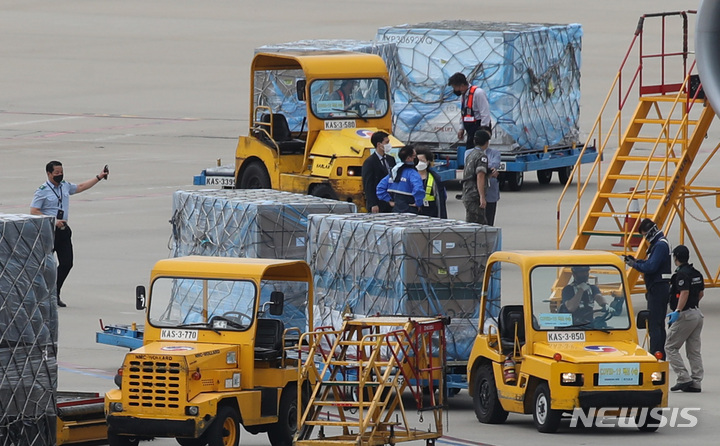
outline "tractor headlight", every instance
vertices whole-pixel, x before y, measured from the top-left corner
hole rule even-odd
[[[185,411],[187,415],[192,416],[196,416],[199,414],[199,410],[198,406],[186,406],[186,407]]]
[[[581,386],[583,383],[583,375],[570,372],[566,372],[561,374],[561,385],[572,386]]]
[[[231,351],[226,353],[226,364],[236,364],[237,362],[237,356],[235,351]]]
[[[656,371],[651,373],[651,377],[652,383],[656,385],[660,385],[665,383],[665,372]]]
[[[123,404],[120,402],[114,402],[110,404],[110,408],[111,412],[122,412],[123,410]]]
[[[565,383],[574,383],[577,379],[577,375],[574,373],[563,373],[562,376],[562,382]]]

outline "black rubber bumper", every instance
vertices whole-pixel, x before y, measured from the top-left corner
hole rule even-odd
[[[579,398],[580,407],[584,409],[592,407],[598,408],[603,407],[618,407],[622,408],[641,407],[657,407],[662,403],[663,393],[659,388],[654,390],[630,391],[580,391]]]
[[[195,437],[196,427],[194,419],[178,420],[152,419],[146,419],[131,417],[121,417],[108,414],[107,419],[108,429],[117,434],[131,434],[135,436],[148,437]]]

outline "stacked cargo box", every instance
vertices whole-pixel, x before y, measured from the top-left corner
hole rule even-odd
[[[569,25],[459,21],[443,21],[380,28],[375,39],[381,43],[394,43],[397,47],[397,57],[391,90],[393,94],[394,135],[404,141],[431,143],[444,146],[457,142],[456,134],[460,127],[459,100],[447,85],[448,78],[457,71],[465,74],[469,82],[484,89],[488,96],[494,129],[493,145],[503,149],[541,149],[546,146],[577,142],[580,95],[580,75],[582,27],[578,23]]]
[[[193,255],[252,258],[290,259],[305,259],[308,218],[310,214],[340,214],[357,212],[356,204],[305,195],[266,189],[250,189],[246,190],[218,190],[176,191],[173,198],[172,237],[171,249],[173,257]],[[265,302],[272,291],[276,290],[285,292],[285,311],[284,322],[290,326],[304,327],[307,290],[292,282],[274,283],[262,287],[262,296]]]
[[[56,412],[55,395],[57,387],[57,346],[56,265],[52,254],[54,237],[54,218],[23,215],[0,214],[0,445],[55,445]]]
[[[480,298],[484,271],[488,256],[500,247],[500,229],[491,227],[451,220],[444,220],[410,214],[353,214],[349,215],[311,215],[308,230],[308,260],[315,275],[315,326],[330,325],[339,327],[344,314],[354,314],[359,316],[380,314],[424,316],[444,315],[453,318],[448,332],[448,360],[467,361],[477,330]]]
[[[357,209],[355,204],[305,195],[267,189],[249,189],[245,190],[219,190],[175,191],[173,199],[173,217],[172,256],[203,255],[229,257],[286,259],[306,259],[306,243],[307,221],[309,214],[354,213]]]

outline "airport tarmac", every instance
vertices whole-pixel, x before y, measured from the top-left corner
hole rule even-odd
[[[126,350],[94,343],[101,322],[124,324],[142,321],[142,313],[134,309],[135,285],[146,284],[154,261],[169,256],[171,201],[173,191],[192,188],[192,177],[218,160],[232,161],[238,135],[247,133],[249,64],[256,46],[305,39],[372,39],[380,26],[451,19],[529,22],[578,23],[583,24],[581,134],[591,126],[634,32],[640,14],[698,7],[697,2],[666,0],[605,1],[533,0],[440,1],[432,0],[398,0],[355,2],[333,0],[207,1],[172,0],[107,2],[33,0],[0,3],[0,92],[0,213],[27,213],[34,190],[45,181],[44,165],[55,158],[63,162],[67,181],[78,183],[94,177],[106,163],[110,165],[110,179],[72,198],[70,224],[74,231],[75,265],[62,291],[68,307],[59,309],[59,389],[102,392],[114,386],[112,379]],[[713,356],[714,339],[720,338],[720,292],[708,289],[702,305],[706,318],[704,341],[705,378],[702,394],[673,393],[669,400],[672,407],[699,408],[699,424],[693,428],[661,428],[656,434],[643,434],[632,428],[563,429],[556,435],[537,434],[530,416],[511,415],[504,425],[479,425],[466,391],[450,400],[445,437],[438,443],[447,445],[576,444],[596,445],[631,443],[640,444],[714,443],[719,431],[716,421],[720,412],[720,361]],[[530,177],[521,192],[503,192],[496,222],[503,230],[504,249],[555,249],[556,201],[562,188],[556,181],[543,187]],[[450,192],[449,217],[463,219],[465,210]],[[265,436],[244,434],[241,445],[269,445]],[[701,235],[700,243],[717,247],[717,239],[711,231]],[[644,307],[642,296],[634,297],[636,309]],[[163,438],[151,444],[164,445],[177,444]]]

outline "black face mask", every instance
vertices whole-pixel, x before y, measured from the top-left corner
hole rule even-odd
[[[458,90],[453,90],[453,92],[456,96],[460,96],[464,93],[462,91]]]
[[[53,181],[59,184],[60,183],[63,181],[64,176],[61,174],[62,175],[57,175],[53,176]]]

